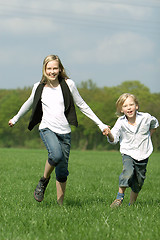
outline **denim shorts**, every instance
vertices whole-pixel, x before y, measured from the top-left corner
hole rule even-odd
[[[54,132],[47,128],[39,129],[41,138],[45,145],[48,152],[48,160],[49,164],[55,167],[56,179],[60,182],[64,182],[67,180],[67,176],[69,175],[68,167],[68,163],[70,151],[71,143],[71,133],[63,134],[59,134]]]
[[[131,187],[132,191],[136,193],[138,193],[141,189],[144,183],[144,181],[146,177],[146,169],[148,161],[148,158],[144,160],[140,161],[138,161],[129,156],[124,154],[123,156],[122,154],[123,170],[119,177],[119,187]]]

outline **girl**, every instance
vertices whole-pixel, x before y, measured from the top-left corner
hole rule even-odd
[[[117,207],[121,205],[123,201],[126,188],[131,187],[130,201],[129,205],[133,204],[136,200],[139,192],[141,189],[145,179],[146,170],[148,159],[151,154],[153,150],[151,139],[152,134],[159,125],[158,120],[154,117],[147,113],[138,112],[139,105],[137,99],[134,95],[127,93],[123,93],[119,98],[116,103],[117,109],[117,115],[120,116],[112,129],[107,129],[103,134],[107,136],[109,143],[115,144],[120,140],[120,151],[122,155],[123,166],[123,170],[119,178],[119,189],[117,197],[110,207],[112,208]]]
[[[71,144],[71,131],[70,124],[78,126],[74,103],[79,107],[80,111],[96,123],[102,132],[108,127],[104,125],[84,101],[79,94],[74,82],[70,79],[69,79],[61,62],[58,56],[54,55],[50,55],[44,58],[41,82],[35,83],[31,94],[28,99],[22,106],[17,114],[13,118],[9,120],[9,126],[13,127],[16,122],[27,112],[32,108],[32,113],[28,128],[30,130],[32,130],[36,124],[40,123],[39,128],[40,135],[45,145],[48,152],[48,158],[45,165],[44,174],[40,180],[34,192],[34,198],[40,203],[43,199],[45,190],[49,182],[51,173],[55,168],[56,177],[57,199],[58,204],[62,205],[63,203],[67,179],[69,174],[68,169],[68,162]]]

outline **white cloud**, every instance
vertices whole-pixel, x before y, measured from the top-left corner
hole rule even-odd
[[[30,0],[26,1],[22,0],[0,0],[0,18],[1,40],[0,53],[1,57],[0,61],[2,68],[1,74],[5,79],[6,75],[6,68],[10,67],[11,80],[18,71],[20,75],[24,75],[24,69],[28,72],[30,76],[34,76],[36,72],[41,73],[41,67],[43,58],[48,54],[55,52],[60,56],[71,73],[79,82],[84,79],[92,78],[97,80],[102,79],[107,75],[107,79],[111,79],[111,85],[119,79],[124,80],[133,78],[143,80],[149,79],[147,83],[153,85],[149,80],[154,78],[159,80],[159,62],[155,59],[159,59],[158,24],[153,14],[154,10],[158,16],[157,8],[150,7],[145,7],[145,4],[153,5],[150,0],[112,0],[108,1],[102,0],[48,0],[46,1],[42,0],[36,1]],[[30,77],[30,81],[34,82],[36,78]],[[21,83],[23,87],[24,78]]]
[[[74,52],[73,55],[74,58],[77,62],[86,63],[90,61],[95,61],[95,60],[99,63],[111,64],[120,63],[127,63],[134,60],[139,60],[139,59],[144,57],[153,55],[154,48],[154,44],[148,39],[137,34],[133,33],[118,33],[120,34],[115,34],[111,36],[108,36],[102,40],[98,42],[97,46],[93,46],[95,47],[87,50],[86,49]]]
[[[74,23],[74,20],[85,21],[89,21],[93,23],[101,21],[105,23],[111,22],[116,25],[120,23],[125,25],[129,23],[126,21],[141,20],[147,19],[152,15],[152,10],[149,8],[142,7],[138,5],[119,4],[119,0],[115,3],[102,1],[76,1],[72,0],[68,1],[58,0],[50,1],[45,1],[39,0],[38,3],[34,1],[13,0],[11,4],[10,1],[6,0],[5,3],[0,0],[1,12],[4,19],[3,21],[0,21],[0,27],[6,30],[18,33],[19,32],[29,32],[34,30],[38,32],[43,29],[46,33],[52,25],[53,29],[57,29],[58,23],[62,21],[65,25],[65,20],[69,19],[70,21]]]
[[[35,66],[40,59],[41,59],[39,55],[40,55],[40,53],[36,53],[36,55],[33,54],[33,50],[31,47],[30,49],[28,48],[26,49],[23,45],[19,46],[16,46],[14,49],[11,44],[11,46],[0,48],[0,56],[1,56],[0,60],[0,64],[4,66],[4,65],[7,66],[8,64],[9,68],[11,68],[16,65],[16,67],[20,66],[31,65]]]
[[[57,25],[48,19],[38,18],[22,18],[14,17],[16,18],[11,18],[5,19],[5,20],[0,22],[0,25],[1,31],[7,32],[11,34],[26,34],[39,33],[44,34],[52,30],[52,32],[57,31],[58,29]]]
[[[115,6],[115,11],[117,12],[118,16],[119,14],[125,18],[129,18],[130,17],[132,19],[146,20],[148,18],[153,14],[152,9],[139,6],[138,4],[136,5],[118,4],[116,5]]]
[[[130,18],[135,19],[145,19],[153,14],[152,9],[141,6],[141,1],[135,2],[135,0],[131,1],[125,1],[127,2],[121,1],[115,1],[117,2],[111,1],[85,1],[78,1],[72,0],[74,1],[69,1],[69,4],[64,4],[61,6],[61,10],[68,10],[70,13],[82,15],[82,16],[86,14],[87,16],[100,17],[100,18],[105,16],[106,18],[109,17],[113,18],[113,16],[121,16],[124,18],[132,17]]]
[[[153,73],[157,73],[160,74],[160,58],[158,58],[153,62],[154,61],[146,63],[142,62],[139,64],[139,70],[141,69],[142,72],[146,72],[146,71],[155,74]]]

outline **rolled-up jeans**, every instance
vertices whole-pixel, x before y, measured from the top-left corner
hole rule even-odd
[[[39,130],[41,138],[45,145],[48,152],[48,162],[50,165],[55,167],[56,179],[60,182],[64,182],[67,180],[67,176],[69,175],[68,167],[68,163],[70,151],[71,143],[71,133],[63,134],[59,134],[52,131],[48,128],[44,128]]]
[[[132,157],[125,154],[123,156],[122,154],[123,170],[119,177],[119,187],[131,187],[132,191],[136,193],[138,193],[141,189],[144,183],[144,181],[146,177],[146,169],[148,161],[148,158],[144,160],[138,161],[132,158]]]

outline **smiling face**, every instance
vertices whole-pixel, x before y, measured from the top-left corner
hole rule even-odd
[[[134,119],[136,116],[136,112],[138,109],[138,104],[137,106],[133,98],[134,97],[129,96],[124,102],[122,105],[121,110],[121,111],[125,116],[126,114],[126,116],[128,120],[130,119]]]
[[[50,81],[58,82],[58,77],[60,72],[59,63],[57,60],[51,60],[53,61],[49,61],[46,65],[45,72],[47,76]]]

